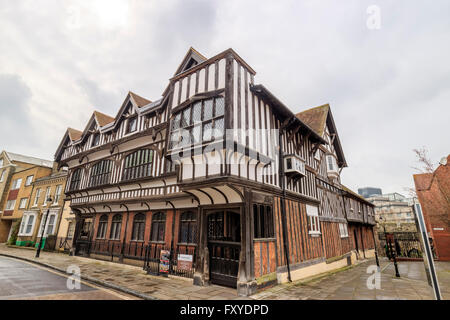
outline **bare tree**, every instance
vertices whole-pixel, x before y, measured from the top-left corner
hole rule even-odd
[[[415,188],[408,187],[404,187],[403,190],[407,193],[410,198],[416,198],[417,196]]]
[[[422,173],[433,173],[434,171],[434,165],[428,155],[428,151],[426,147],[424,145],[422,148],[416,149],[412,149],[415,154],[417,159],[416,162],[418,162],[420,166],[421,167],[411,167],[414,169]]]

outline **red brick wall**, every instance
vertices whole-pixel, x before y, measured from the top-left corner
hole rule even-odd
[[[417,194],[424,216],[427,229],[433,239],[434,245],[438,260],[450,261],[450,225],[449,221],[450,209],[449,198],[450,200],[450,156],[447,157],[447,165],[441,165],[435,170],[434,174],[422,174],[414,176]]]

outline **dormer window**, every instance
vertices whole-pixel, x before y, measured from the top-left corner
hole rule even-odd
[[[135,116],[136,117],[132,117],[127,120],[127,124],[126,133],[131,133],[137,130],[137,117]]]
[[[100,139],[100,135],[99,133],[95,133],[92,140],[92,145],[90,146],[94,147],[99,145]]]

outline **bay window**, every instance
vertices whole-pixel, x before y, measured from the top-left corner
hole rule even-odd
[[[70,191],[77,190],[79,189],[81,180],[81,174],[82,172],[80,167],[73,172],[70,184],[70,188],[69,189]]]
[[[112,170],[112,161],[110,160],[102,160],[94,165],[91,170],[90,180],[89,185],[91,187],[102,185],[109,183],[110,179],[110,174]]]
[[[172,149],[194,145],[219,139],[223,137],[224,133],[224,97],[217,97],[209,99],[197,101],[194,102],[182,110],[175,113],[171,123],[171,131],[169,148]]]
[[[153,150],[147,149],[141,149],[143,150],[138,150],[130,154],[125,158],[124,163],[124,167],[122,176],[122,180],[130,180],[145,177],[151,176],[152,167],[153,159]]]

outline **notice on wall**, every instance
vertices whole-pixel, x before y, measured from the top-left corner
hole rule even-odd
[[[170,251],[166,250],[161,250],[160,255],[160,261],[159,268],[159,272],[163,274],[167,274],[169,273],[170,261]]]
[[[191,270],[192,268],[193,259],[193,255],[183,254],[178,254],[177,259],[177,269],[182,270]]]

